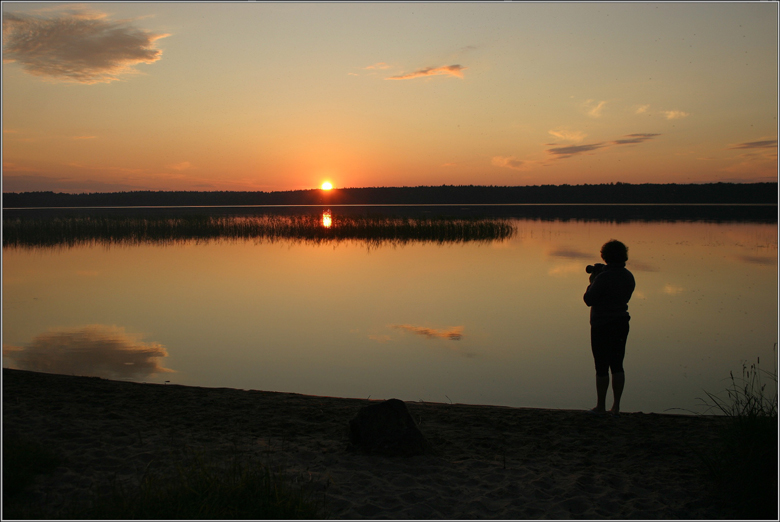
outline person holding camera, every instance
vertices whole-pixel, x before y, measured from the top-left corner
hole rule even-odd
[[[584,301],[590,308],[591,344],[596,370],[597,405],[590,412],[599,414],[606,413],[605,401],[610,382],[610,370],[612,375],[613,404],[610,411],[614,415],[618,415],[620,410],[620,402],[625,382],[623,364],[626,342],[629,331],[629,322],[628,303],[635,288],[635,281],[632,273],[624,267],[628,257],[628,249],[621,241],[611,240],[602,246],[600,254],[606,265],[600,263],[586,267],[586,271],[590,274],[590,283],[584,295]]]

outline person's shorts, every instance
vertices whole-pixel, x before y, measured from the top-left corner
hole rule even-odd
[[[597,376],[608,376],[610,369],[613,374],[618,373],[623,373],[623,362],[627,337],[629,332],[629,318],[612,321],[603,325],[595,326],[591,326],[591,343]]]

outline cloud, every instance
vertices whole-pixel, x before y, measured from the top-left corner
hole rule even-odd
[[[132,190],[139,190],[138,186],[120,182],[107,182],[88,179],[81,180],[68,177],[31,174],[19,174],[25,172],[36,172],[33,168],[14,167],[14,172],[9,172],[4,164],[3,180],[3,192],[23,192],[48,191],[72,193],[91,192],[118,192]]]
[[[188,161],[184,161],[177,164],[169,165],[168,166],[169,169],[180,171],[192,168],[192,164]]]
[[[659,268],[652,264],[640,261],[634,259],[630,259],[627,263],[631,271],[654,272],[658,272]]]
[[[457,65],[434,67],[429,67],[424,69],[420,69],[411,73],[388,77],[387,80],[403,80],[438,75],[447,75],[457,77],[463,79],[463,70],[468,68]]]
[[[754,256],[746,255],[739,255],[735,258],[742,262],[753,264],[768,266],[777,265],[777,257]]]
[[[648,111],[650,107],[650,105],[640,105],[642,106],[638,106],[635,111],[635,114],[642,114]]]
[[[72,82],[85,84],[106,83],[119,80],[120,75],[136,73],[134,66],[142,63],[149,64],[160,60],[163,51],[153,48],[156,41],[170,35],[152,33],[134,27],[125,21],[115,22],[108,20],[106,14],[87,11],[74,11],[43,17],[14,13],[5,13],[3,23],[3,50],[5,63],[16,62],[28,73],[52,81]]]
[[[570,274],[581,274],[585,273],[584,265],[577,263],[571,263],[566,265],[556,266],[553,267],[548,270],[548,275],[557,277],[562,276],[567,276]]]
[[[608,146],[604,142],[584,145],[561,147],[555,147],[547,150],[547,152],[561,158],[568,158],[575,155],[584,153],[599,149]]]
[[[729,147],[729,149],[761,149],[765,148],[769,149],[773,149],[777,148],[778,144],[778,139],[772,140],[766,140],[750,142],[746,142]]]
[[[549,134],[556,137],[567,141],[578,142],[583,141],[587,134],[579,131],[571,131],[562,129],[560,130],[552,130],[548,131]]]
[[[638,133],[626,135],[622,138],[608,142],[603,142],[590,144],[559,147],[554,147],[546,150],[548,153],[558,157],[557,159],[562,159],[604,148],[616,145],[635,144],[642,143],[661,135],[653,133]]]
[[[668,111],[661,111],[661,112],[668,120],[685,118],[685,117],[689,116],[689,113],[686,113],[682,111],[676,110],[670,110]]]
[[[34,371],[72,375],[93,376],[114,379],[143,378],[156,373],[166,373],[175,371],[161,366],[159,359],[168,356],[165,347],[159,343],[139,341],[140,335],[127,333],[122,327],[102,325],[90,325],[81,328],[53,330],[35,337],[31,343],[23,347],[3,345],[3,356],[12,359],[19,369]]]
[[[496,156],[492,158],[491,163],[493,166],[502,167],[508,168],[516,170],[524,170],[524,166],[527,163],[512,156],[504,157],[500,156]]]
[[[616,145],[631,144],[640,143],[649,140],[661,134],[631,134],[626,136],[622,139],[612,141],[612,144]]]
[[[548,253],[549,256],[556,257],[561,257],[571,259],[593,259],[595,254],[591,253],[587,253],[572,249],[560,248],[556,248]],[[584,272],[584,267],[582,269]]]
[[[663,289],[663,293],[670,295],[676,295],[681,293],[684,292],[684,288],[669,284],[666,284]]]
[[[421,327],[405,324],[401,325],[391,325],[391,327],[408,331],[412,333],[430,338],[436,338],[455,341],[461,340],[463,336],[463,327],[459,326],[453,327],[446,330],[439,330],[425,327]]]
[[[362,68],[365,70],[375,70],[388,69],[392,67],[390,65],[383,62],[378,62],[378,63]]]
[[[600,117],[603,110],[607,102],[605,101],[601,101],[594,105],[594,100],[587,100],[584,105],[588,115],[592,117],[596,117],[596,118]]]

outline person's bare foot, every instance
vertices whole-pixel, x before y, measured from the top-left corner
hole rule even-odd
[[[586,410],[586,413],[593,415],[604,415],[608,412],[604,409],[601,409],[597,407],[589,410]]]

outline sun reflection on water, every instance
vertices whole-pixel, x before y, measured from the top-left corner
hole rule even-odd
[[[325,210],[322,215],[322,226],[325,228],[330,228],[332,224],[332,218],[331,211],[329,210]]]

